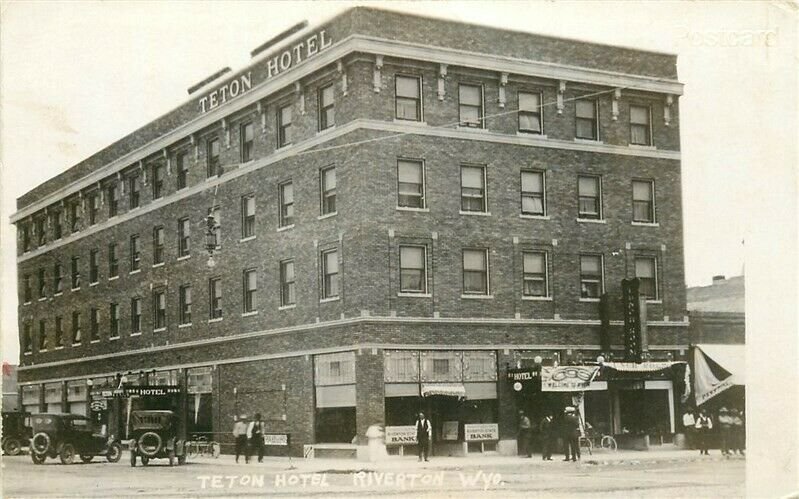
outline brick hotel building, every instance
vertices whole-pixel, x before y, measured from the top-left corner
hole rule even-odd
[[[518,408],[537,416],[563,402],[556,394],[520,395],[506,379],[508,368],[591,363],[600,354],[600,295],[609,296],[611,359],[623,356],[620,280],[638,276],[646,301],[649,350],[652,360],[687,360],[689,338],[684,279],[678,97],[682,92],[673,55],[495,29],[366,8],[354,8],[317,27],[299,26],[255,51],[248,67],[235,73],[225,70],[193,89],[188,101],[20,197],[13,219],[18,233],[20,397],[26,411],[88,412],[91,390],[118,384],[178,384],[186,388],[187,431],[210,433],[227,443],[235,414],[261,412],[271,432],[290,433],[293,455],[310,445],[356,449],[370,424],[409,425],[420,407],[433,416],[435,449],[446,453],[463,440],[464,423],[497,423],[500,452],[514,452]],[[585,419],[618,432],[646,418],[673,431],[679,395],[674,379],[656,379],[614,388],[603,380],[585,394]],[[126,414],[138,401],[111,404],[110,431],[123,435]],[[214,217],[212,265],[206,247],[206,216]],[[458,434],[445,435],[443,421],[459,421]]]

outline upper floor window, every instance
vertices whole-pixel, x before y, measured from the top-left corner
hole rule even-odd
[[[635,275],[639,280],[639,295],[649,300],[658,300],[657,269],[657,260],[653,257],[635,257]]]
[[[208,216],[213,218],[214,222],[213,231],[215,245],[217,249],[221,247],[222,239],[221,240],[222,235],[221,232],[222,228],[221,219],[221,211],[219,206],[214,206],[208,209]]]
[[[247,238],[255,235],[255,215],[256,209],[255,196],[251,194],[246,196],[242,197],[241,204],[242,228],[241,238]]]
[[[166,295],[164,289],[157,289],[153,291],[153,324],[154,330],[165,329],[166,327]]]
[[[95,193],[89,196],[87,201],[89,210],[89,225],[94,225],[97,223],[100,206],[100,202],[99,195]]]
[[[518,126],[520,132],[539,134],[543,134],[542,118],[541,93],[518,92]]]
[[[324,215],[334,213],[336,212],[336,171],[335,167],[328,167],[320,170],[320,183],[321,205],[321,214]]]
[[[109,337],[112,338],[119,337],[119,323],[120,319],[119,312],[119,307],[117,303],[111,303],[109,306]]]
[[[71,262],[71,287],[73,290],[81,288],[81,279],[79,267],[79,257],[72,257]]]
[[[216,137],[208,139],[206,144],[207,150],[207,177],[210,178],[221,174],[220,155],[221,148],[220,145],[220,140]]]
[[[82,323],[81,316],[80,312],[74,311],[72,314],[72,345],[79,345],[82,340]]]
[[[485,167],[479,166],[461,166],[461,210],[467,212],[487,212],[485,182]]]
[[[159,226],[154,228],[153,233],[153,265],[159,264],[164,262],[164,249],[165,235],[163,226]]]
[[[39,344],[38,347],[39,351],[46,351],[48,348],[48,339],[46,331],[46,320],[40,318],[39,323],[39,332],[38,336],[39,340]]]
[[[53,233],[53,239],[58,240],[62,238],[63,232],[62,220],[63,216],[62,212],[56,210],[51,216],[51,221]]]
[[[335,125],[335,95],[334,90],[335,88],[333,84],[329,84],[319,90],[318,96],[319,114],[319,130],[324,130]]]
[[[222,291],[221,278],[217,277],[209,279],[209,319],[215,319],[222,318],[223,311],[222,310]]]
[[[32,324],[28,321],[23,324],[22,348],[24,353],[32,353],[33,348],[32,331]]]
[[[90,308],[90,341],[97,341],[100,339],[99,334],[99,310],[95,308]]]
[[[30,227],[26,224],[21,225],[21,231],[22,247],[24,253],[30,251],[31,245]]]
[[[488,257],[487,250],[483,249],[468,249],[463,251],[463,294],[474,294],[489,295],[488,274]]]
[[[140,179],[138,175],[134,175],[128,179],[129,197],[129,208],[134,209],[140,206]]]
[[[525,215],[535,215],[542,216],[546,215],[545,180],[544,171],[521,170],[521,213]]]
[[[253,159],[254,143],[254,129],[252,121],[240,125],[240,148],[241,162],[244,163],[251,161]]]
[[[576,137],[581,139],[594,140],[598,140],[598,120],[597,101],[581,99],[576,101]]]
[[[32,294],[31,275],[23,275],[23,299],[24,303],[31,302],[32,298]]]
[[[633,194],[633,222],[655,223],[654,196],[654,182],[649,180],[636,180],[632,182]]]
[[[38,298],[41,299],[46,298],[46,272],[44,268],[38,268]]]
[[[257,303],[256,299],[257,291],[257,274],[255,269],[251,269],[243,271],[243,312],[246,313],[255,312],[257,308]]]
[[[294,207],[293,184],[290,180],[279,185],[279,202],[280,206],[279,215],[279,226],[283,227],[291,225],[294,223]]]
[[[523,295],[531,297],[548,297],[548,285],[547,260],[545,252],[523,252]]]
[[[118,276],[119,268],[118,256],[117,251],[117,247],[116,243],[110,243],[108,246],[108,250],[109,278]]]
[[[421,77],[398,75],[395,78],[395,113],[396,119],[402,120],[419,121],[423,120],[422,119]]]
[[[58,315],[55,319],[55,326],[54,330],[55,336],[54,343],[56,348],[61,348],[64,346],[63,323],[62,317]]]
[[[140,269],[141,258],[140,249],[140,243],[138,235],[132,235],[130,238],[129,248],[130,250],[130,271],[132,272]]]
[[[108,209],[109,217],[115,217],[118,213],[119,195],[119,191],[116,185],[112,185],[107,188],[108,205]]]
[[[277,139],[278,139],[277,144],[278,148],[291,144],[292,140],[291,125],[292,127],[292,108],[290,104],[279,108],[277,112],[277,132],[278,130]]]
[[[459,120],[461,126],[479,128],[483,128],[483,119],[484,115],[483,102],[483,87],[480,85],[459,84]]]
[[[157,199],[161,198],[164,194],[164,186],[166,171],[165,165],[160,163],[153,165],[152,191],[153,199]]]
[[[580,175],[578,178],[578,217],[585,219],[602,219],[601,204],[601,178],[598,176],[592,176]]]
[[[185,152],[179,152],[176,156],[177,184],[176,186],[178,190],[182,189],[187,187],[188,177],[188,154]]]
[[[131,298],[131,333],[135,334],[141,332],[141,316],[142,312],[141,307],[141,299],[137,297]]]
[[[598,299],[603,292],[604,288],[603,277],[603,263],[601,255],[580,255],[580,280],[581,298]]]
[[[188,218],[183,218],[178,221],[179,240],[178,243],[178,258],[190,255],[190,224]]]
[[[398,160],[398,206],[412,208],[425,208],[424,164],[422,161],[406,160]]]
[[[191,315],[192,311],[191,309],[192,305],[192,292],[191,285],[186,285],[179,287],[179,302],[180,324],[190,324],[192,321]]]
[[[95,249],[90,251],[89,265],[90,265],[89,271],[89,275],[90,283],[94,284],[98,282],[99,278],[99,250]]]
[[[44,217],[36,219],[35,225],[37,240],[37,246],[43,246],[46,242],[47,237],[46,228],[46,221]]]
[[[652,146],[651,133],[651,112],[649,107],[630,105],[630,144]]]
[[[322,253],[322,274],[323,278],[322,295],[323,299],[333,298],[339,296],[339,275],[338,254],[337,250],[330,250]]]
[[[73,233],[77,232],[79,228],[80,216],[80,206],[78,201],[74,201],[69,204],[69,218],[70,232]]]
[[[294,260],[287,260],[280,263],[280,280],[281,286],[280,290],[281,306],[283,307],[293,305],[296,303],[295,289],[295,275]]]
[[[63,269],[61,263],[55,263],[53,269],[53,286],[54,294],[62,293],[63,289]]]
[[[426,266],[426,248],[423,246],[400,246],[400,291],[404,293],[426,293],[427,289]]]

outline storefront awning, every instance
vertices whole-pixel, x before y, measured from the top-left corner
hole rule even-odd
[[[700,344],[694,347],[694,361],[695,375],[694,379],[696,404],[701,405],[717,395],[734,386],[745,384],[745,345]]]
[[[656,372],[668,369],[677,364],[684,364],[684,362],[664,361],[659,361],[655,362],[644,362],[640,363],[630,362],[605,362],[602,367],[613,369],[620,372]]]
[[[462,398],[466,398],[466,391],[465,386],[461,383],[423,383],[421,387],[421,395],[424,397],[434,395],[452,396]]]

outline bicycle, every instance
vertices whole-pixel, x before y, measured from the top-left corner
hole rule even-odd
[[[617,443],[615,439],[612,435],[602,435],[600,442],[600,447],[604,450],[609,450],[615,452],[617,451]]]
[[[210,441],[204,436],[194,436],[194,438],[186,443],[186,453],[188,457],[209,456],[209,457],[218,458],[221,452],[221,446],[218,442]]]

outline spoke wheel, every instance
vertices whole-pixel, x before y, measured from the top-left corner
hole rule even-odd
[[[62,463],[66,465],[74,463],[75,453],[75,449],[73,445],[66,442],[62,447],[60,454],[60,459]]]
[[[122,452],[121,445],[118,443],[114,443],[109,446],[106,457],[109,462],[114,463],[118,462],[121,458]]]
[[[6,455],[13,456],[19,455],[21,452],[21,443],[15,438],[10,438],[4,442],[3,446],[3,450]]]

